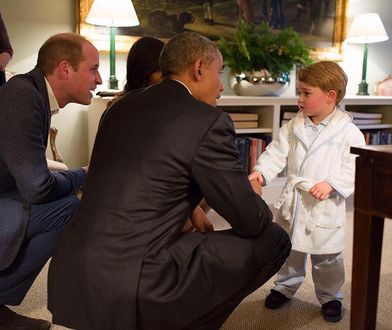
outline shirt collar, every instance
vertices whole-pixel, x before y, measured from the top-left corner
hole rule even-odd
[[[49,102],[50,110],[52,114],[55,114],[59,112],[59,106],[57,100],[51,87],[47,79],[44,77],[48,93]]]
[[[181,81],[176,79],[171,79],[183,85],[188,91],[192,96],[192,93],[190,89],[186,86],[186,84]]]
[[[327,125],[336,111],[336,107],[333,111],[320,122],[319,125],[326,126],[328,126]],[[305,119],[305,127],[318,126],[313,123],[310,118],[306,116]]]

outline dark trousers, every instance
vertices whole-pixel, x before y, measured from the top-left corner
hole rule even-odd
[[[0,272],[0,305],[19,305],[32,285],[35,279],[41,270],[53,253],[59,237],[65,226],[68,222],[79,204],[78,198],[72,194],[59,200],[48,203],[32,205],[29,221],[24,241],[20,250],[16,258],[10,267]]]
[[[260,287],[279,271],[286,259],[289,255],[291,250],[291,242],[286,232],[281,228],[277,224],[273,223],[260,238],[252,239],[253,251],[259,269],[245,287],[244,287],[231,297],[208,313],[181,330],[218,330],[229,316],[245,297]],[[270,248],[266,248],[265,240],[269,240]]]
[[[6,78],[5,71],[0,71],[0,87],[6,83]]]

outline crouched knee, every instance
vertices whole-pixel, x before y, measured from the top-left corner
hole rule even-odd
[[[263,232],[260,236],[253,241],[253,246],[254,254],[256,258],[261,265],[267,262],[273,261],[277,263],[283,264],[285,260],[289,255],[291,250],[291,242],[289,236],[285,230],[275,223],[271,223]]]

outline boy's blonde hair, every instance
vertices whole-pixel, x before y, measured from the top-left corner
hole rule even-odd
[[[336,63],[332,61],[321,61],[312,64],[300,70],[297,76],[297,80],[313,87],[317,87],[326,92],[332,90],[336,91],[337,95],[336,100],[336,104],[339,104],[344,97],[346,92],[346,88],[348,79],[347,76],[341,67]]]

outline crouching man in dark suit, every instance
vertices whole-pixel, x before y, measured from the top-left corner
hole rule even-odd
[[[213,42],[195,33],[188,32],[177,35],[168,41],[161,54],[160,63],[164,81],[140,92],[129,93],[113,105],[102,119],[97,135],[81,205],[65,230],[50,265],[48,281],[48,303],[54,323],[77,329],[218,329],[243,298],[259,287],[278,271],[288,255],[291,247],[287,234],[277,225],[271,222],[272,214],[263,199],[253,191],[246,175],[242,170],[239,155],[234,146],[235,134],[230,116],[216,108],[216,100],[223,89],[220,77],[223,66],[222,56]],[[184,224],[200,201],[203,195],[208,204],[231,224],[232,229],[227,231],[182,233]]]
[[[45,154],[52,111],[63,107],[70,102],[89,104],[92,96],[91,91],[102,81],[98,71],[99,62],[98,53],[92,44],[80,36],[69,33],[55,35],[48,39],[39,50],[36,68],[26,74],[13,76],[0,90],[0,329],[49,329],[51,325],[48,321],[31,319],[15,313],[4,305],[17,305],[21,303],[36,277],[52,254],[60,234],[79,203],[74,193],[85,181],[87,167],[63,172],[49,172]]]

